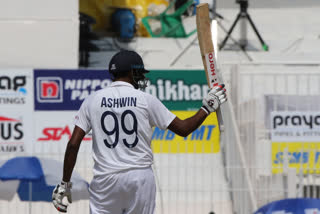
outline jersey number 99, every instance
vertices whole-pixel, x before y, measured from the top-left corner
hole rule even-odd
[[[106,111],[102,114],[101,119],[101,127],[105,134],[110,135],[115,135],[115,137],[114,142],[110,144],[107,140],[108,139],[104,139],[104,143],[107,147],[112,149],[116,147],[119,141],[119,123],[118,119],[114,113],[110,111]],[[127,110],[122,113],[121,118],[121,127],[124,133],[128,135],[136,134],[135,135],[135,139],[133,142],[129,143],[126,139],[122,139],[123,142],[126,147],[131,148],[135,147],[139,141],[138,136],[137,130],[138,128],[138,124],[136,116],[133,111],[129,110]],[[111,130],[107,130],[104,122],[107,116],[111,116],[113,119],[115,124],[113,129]],[[128,128],[125,123],[125,118],[130,115],[132,117],[133,121],[133,125],[132,129],[128,129]]]

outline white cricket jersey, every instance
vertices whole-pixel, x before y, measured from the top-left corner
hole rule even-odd
[[[136,89],[130,84],[122,81],[115,81],[109,87],[99,90],[84,100],[75,118],[75,125],[82,129],[87,133],[92,129],[93,145],[94,175],[104,175],[134,168],[142,168],[149,167],[153,162],[153,156],[151,148],[151,142],[153,130],[152,127],[156,126],[162,129],[166,129],[175,117],[159,100],[151,95]]]

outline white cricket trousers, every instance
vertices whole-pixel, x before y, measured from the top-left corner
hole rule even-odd
[[[93,214],[154,214],[156,190],[155,180],[152,168],[148,167],[149,168],[133,169],[106,176],[95,176],[92,181],[89,188],[90,196],[90,213]]]

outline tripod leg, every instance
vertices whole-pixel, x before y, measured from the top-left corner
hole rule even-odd
[[[264,41],[260,35],[250,16],[247,12],[246,16],[250,23],[252,27],[259,39],[261,44],[262,44],[263,49],[266,51],[268,51],[269,47],[268,49],[268,46]]]
[[[224,46],[231,34],[234,28],[239,20],[241,16],[241,13],[239,13],[236,19],[233,23],[225,38],[221,44],[219,48],[220,51]]]
[[[249,61],[253,61],[252,57],[248,54],[244,48],[240,45],[238,41],[236,41],[230,34],[230,38],[238,47],[239,45],[239,47],[243,52],[245,54]],[[218,21],[218,24],[222,30],[226,33],[227,31],[221,23],[222,22]]]

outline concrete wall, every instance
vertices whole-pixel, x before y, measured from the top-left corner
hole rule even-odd
[[[78,8],[78,0],[56,0],[52,1],[48,0],[2,0],[0,4],[0,67],[21,67],[44,68],[77,68],[78,60],[78,43],[79,31]]]

